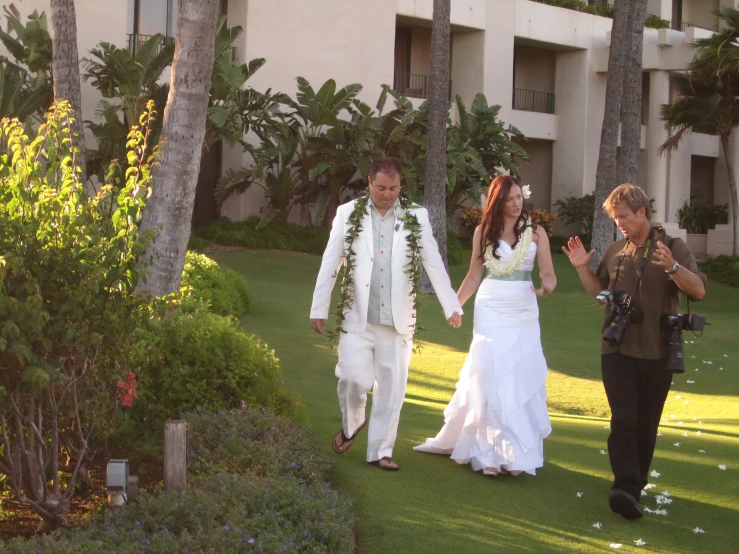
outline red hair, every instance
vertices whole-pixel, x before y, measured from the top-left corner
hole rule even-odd
[[[481,220],[480,259],[484,261],[484,254],[487,247],[491,245],[495,259],[500,259],[497,252],[504,229],[504,207],[512,186],[521,186],[518,178],[507,175],[500,175],[491,182],[488,192],[486,203]],[[516,239],[511,248],[515,248],[527,226],[529,215],[528,211],[523,207],[522,211],[514,226],[514,231]]]

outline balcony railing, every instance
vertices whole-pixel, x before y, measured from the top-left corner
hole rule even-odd
[[[555,114],[555,95],[551,93],[536,91],[515,88],[513,95],[513,109],[533,112]]]
[[[416,98],[427,99],[429,92],[428,86],[429,82],[429,77],[425,75],[421,75],[408,73],[400,73],[396,72],[394,76],[394,83],[393,88],[404,96],[411,98]],[[449,98],[451,101],[451,91],[452,83],[450,80],[449,89]]]
[[[134,34],[128,34],[128,48],[131,53],[135,54],[140,47],[148,40],[153,37],[152,35]],[[175,37],[165,37],[160,43],[157,49],[157,52],[161,51],[164,46],[175,42]]]
[[[671,23],[671,28],[678,31],[685,32],[689,28],[694,27],[692,28],[697,28],[705,30],[716,33],[717,29],[698,25],[687,22],[673,20]]]

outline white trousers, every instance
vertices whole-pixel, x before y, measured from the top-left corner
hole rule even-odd
[[[367,392],[374,388],[368,433],[367,462],[376,461],[386,456],[391,457],[397,434],[398,423],[407,385],[408,368],[412,352],[412,334],[399,334],[393,327],[368,323],[363,333],[341,333],[338,348],[338,362],[335,373],[339,380],[337,389],[343,420],[343,430],[346,437],[351,437],[366,418]]]

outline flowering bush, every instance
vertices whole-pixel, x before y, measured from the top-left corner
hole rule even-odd
[[[306,486],[289,477],[276,480],[248,474],[221,474],[195,478],[184,494],[165,492],[158,494],[141,493],[137,502],[120,510],[110,511],[88,527],[66,531],[57,538],[49,535],[30,539],[17,538],[4,545],[0,541],[0,550],[9,554],[89,554],[114,551],[119,554],[209,552],[283,552],[352,553],[354,549],[350,501],[322,483]]]
[[[67,512],[77,479],[85,476],[84,465],[94,418],[106,416],[117,391],[115,384],[125,368],[100,364],[101,359],[129,338],[147,304],[135,293],[150,236],[138,234],[146,196],[138,192],[149,190],[151,167],[158,155],[145,147],[153,116],[150,104],[141,119],[141,127],[133,125],[126,144],[130,166],[124,176],[114,167],[94,196],[90,195],[78,164],[78,150],[71,145],[73,114],[68,101],[59,101],[51,108],[44,122],[31,137],[18,120],[3,119],[0,152],[0,346],[0,425],[4,439],[0,464],[17,499],[30,506],[51,525],[68,525]],[[61,461],[72,456],[71,471],[61,471]],[[127,400],[132,389],[127,385]]]
[[[474,232],[475,228],[480,224],[482,216],[482,209],[478,206],[473,206],[463,210],[462,215],[461,215],[463,224],[470,232]]]
[[[552,213],[544,209],[532,209],[530,212],[532,222],[544,228],[548,236],[551,237],[554,230],[554,224],[557,217],[557,213]]]
[[[355,551],[351,500],[330,488],[326,482],[332,465],[331,459],[323,453],[308,429],[285,418],[274,416],[261,409],[244,408],[220,413],[189,413],[186,417],[190,427],[190,460],[191,478],[184,494],[157,491],[154,495],[143,491],[137,502],[115,511],[108,511],[84,527],[66,531],[56,536],[47,535],[30,539],[17,538],[4,545],[0,540],[0,551],[10,554],[90,554],[102,552],[133,554],[144,552],[175,554],[189,552],[315,552],[350,553]]]
[[[181,296],[205,300],[209,305],[212,312],[221,315],[232,315],[238,317],[248,312],[250,303],[246,279],[242,275],[231,269],[219,266],[216,262],[204,255],[187,251],[181,286]]]
[[[136,391],[138,384],[136,380],[136,374],[133,372],[128,372],[126,381],[120,380],[117,383],[117,387],[121,389],[120,398],[122,406],[130,407],[136,397]]]
[[[329,458],[319,453],[321,449],[310,429],[297,424],[287,418],[276,416],[263,409],[246,407],[227,412],[190,413],[185,417],[189,426],[189,467],[192,472],[207,475],[215,472],[236,473],[251,471],[261,476],[272,477],[279,475],[289,475],[304,483],[328,480],[332,464]]]

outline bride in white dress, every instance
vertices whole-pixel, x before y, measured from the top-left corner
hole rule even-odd
[[[552,432],[546,404],[546,380],[548,371],[541,344],[537,298],[554,292],[556,281],[547,234],[542,227],[532,225],[523,202],[530,194],[528,187],[521,187],[518,179],[504,175],[494,179],[490,185],[481,224],[475,229],[470,269],[457,294],[462,306],[476,290],[473,337],[468,356],[460,374],[455,393],[444,411],[445,424],[436,436],[415,447],[417,451],[448,455],[459,464],[469,463],[474,471],[482,470],[485,475],[535,473],[543,464],[543,439]],[[536,290],[530,280],[535,258],[539,265],[541,288]]]

